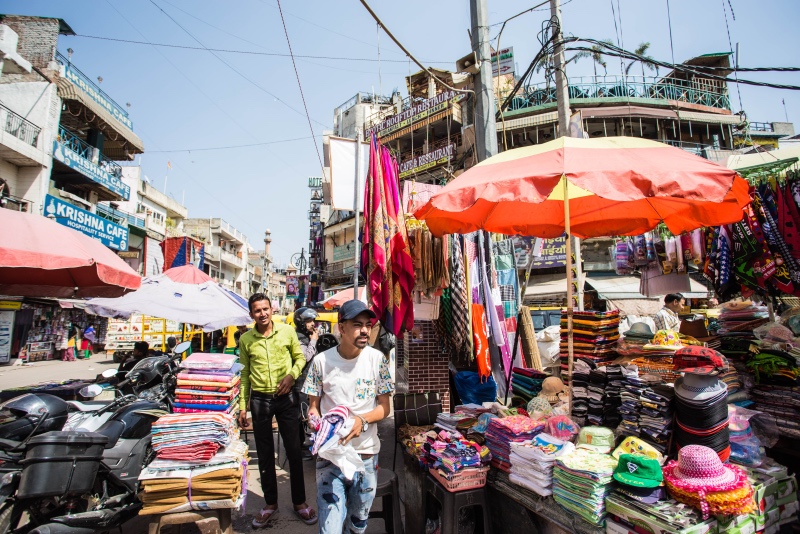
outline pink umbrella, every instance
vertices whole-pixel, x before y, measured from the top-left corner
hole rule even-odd
[[[354,290],[352,287],[336,293],[320,303],[328,310],[340,307],[346,302],[354,299]],[[365,287],[359,287],[359,300],[366,303],[366,296]]]
[[[133,269],[111,250],[98,241],[40,215],[0,209],[0,274],[0,294],[37,297],[118,297],[141,286],[141,278]]]

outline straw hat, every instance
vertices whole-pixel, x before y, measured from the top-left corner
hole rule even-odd
[[[668,484],[693,492],[707,492],[728,491],[736,489],[748,483],[746,474],[739,468],[722,462],[716,452],[710,448],[698,445],[687,445],[679,450],[677,461],[670,461],[663,469],[663,475]]]
[[[562,396],[562,394],[566,393],[567,389],[562,380],[557,377],[547,377],[542,383],[542,388],[538,396],[545,398],[549,403],[555,403],[561,400],[565,400]]]
[[[669,330],[659,330],[655,335],[651,343],[645,345],[644,348],[654,348],[672,350],[678,350],[683,347],[679,336],[675,331]]]

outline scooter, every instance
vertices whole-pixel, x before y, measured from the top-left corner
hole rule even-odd
[[[162,382],[135,395],[124,395],[94,412],[93,417],[107,419],[94,433],[81,430],[62,431],[68,419],[68,404],[57,397],[45,394],[26,394],[0,405],[0,534],[44,533],[73,534],[92,534],[114,530],[138,514],[141,504],[137,498],[139,472],[155,458],[151,443],[151,424],[171,406],[169,396],[177,366],[168,355],[142,359],[118,386],[123,387],[128,384],[149,384],[154,377],[162,375]],[[89,397],[102,391],[101,385],[93,384],[84,389],[82,395]]]

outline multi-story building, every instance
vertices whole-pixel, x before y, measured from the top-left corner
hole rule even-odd
[[[748,122],[743,130],[734,134],[734,144],[745,153],[759,151],[768,151],[778,149],[779,145],[783,145],[787,139],[790,144],[791,139],[795,134],[795,129],[793,123],[787,122]]]
[[[63,20],[51,18],[3,15],[0,23],[17,34],[17,52],[31,64],[31,71],[14,74],[7,72],[0,79],[0,101],[6,117],[4,132],[13,134],[2,137],[0,172],[13,203],[21,209],[43,214],[101,241],[108,247],[118,251],[128,251],[129,224],[116,224],[97,213],[98,201],[125,202],[131,198],[131,187],[123,182],[121,161],[129,161],[144,150],[142,142],[133,131],[133,125],[126,108],[120,105],[100,88],[102,77],[94,81],[73,63],[71,49],[64,55],[57,50],[59,35],[75,34]],[[13,42],[13,35],[4,29],[7,38]]]
[[[245,235],[221,218],[188,218],[183,221],[183,227],[185,234],[205,243],[205,269],[206,273],[225,287],[243,296],[249,295],[250,283],[247,267],[249,256],[249,246]]]

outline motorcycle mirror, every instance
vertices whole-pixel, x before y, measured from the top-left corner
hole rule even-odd
[[[105,378],[111,378],[116,376],[117,374],[117,370],[115,369],[106,369],[100,374]]]
[[[190,341],[186,341],[179,344],[175,347],[174,352],[176,354],[181,354],[187,351],[191,348],[191,343]]]
[[[86,386],[79,391],[80,395],[86,398],[93,398],[97,396],[103,392],[103,387],[97,384],[93,384]]]

